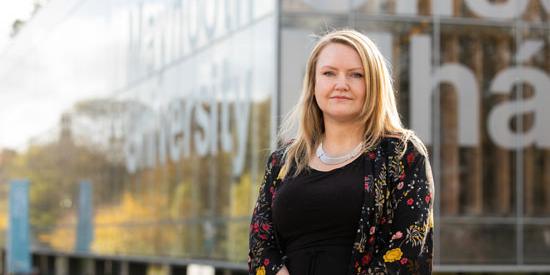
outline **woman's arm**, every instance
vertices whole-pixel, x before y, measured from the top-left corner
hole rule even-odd
[[[433,180],[429,160],[417,151],[414,145],[410,144],[403,158],[391,160],[389,164],[391,178],[389,187],[391,195],[388,204],[388,217],[390,225],[387,243],[382,259],[389,274],[431,274],[432,261],[433,207]]]
[[[249,239],[249,258],[248,262],[249,268],[249,274],[266,275],[272,275],[279,274],[278,271],[284,268],[283,258],[283,254],[278,243],[275,235],[275,231],[273,227],[271,206],[275,188],[274,182],[276,179],[280,164],[276,154],[274,152],[269,159],[266,166],[264,178],[259,190],[259,194],[252,216]]]

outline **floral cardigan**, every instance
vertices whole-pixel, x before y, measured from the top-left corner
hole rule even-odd
[[[410,141],[403,157],[398,157],[404,146],[399,139],[387,137],[382,140],[378,145],[366,151],[365,174],[364,179],[361,183],[364,187],[361,215],[354,245],[350,247],[352,255],[348,275],[371,274],[430,274],[432,265],[433,201],[433,180],[428,159],[417,151]],[[264,275],[276,274],[285,264],[286,256],[279,246],[277,233],[273,227],[271,211],[272,201],[285,176],[280,174],[284,149],[280,149],[272,153],[267,164],[263,182],[260,187],[259,196],[253,212],[250,230],[248,267],[249,265],[249,274]]]

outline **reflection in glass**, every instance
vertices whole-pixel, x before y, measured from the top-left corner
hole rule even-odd
[[[216,259],[241,263],[246,259],[249,216],[264,168],[263,164],[272,146],[272,115],[275,111],[276,57],[274,0],[260,6],[232,5],[225,9],[225,2],[216,1],[211,5],[224,16],[200,16],[201,8],[191,17],[183,16],[190,12],[189,0],[181,3],[149,1],[139,4],[133,1],[106,2],[93,0],[79,6],[63,21],[53,26],[40,46],[29,44],[23,45],[39,48],[30,56],[21,55],[19,47],[6,55],[18,62],[0,67],[0,79],[18,79],[27,75],[36,76],[36,86],[28,85],[26,81],[1,83],[0,90],[13,91],[9,102],[25,111],[39,105],[34,112],[23,112],[12,121],[0,120],[0,128],[7,124],[29,126],[36,132],[29,145],[9,150],[10,144],[0,144],[0,179],[29,178],[31,185],[31,224],[35,248],[67,252],[74,252],[78,217],[78,181],[87,180],[92,184],[94,207],[94,237],[90,248],[92,253],[132,256],[162,256]],[[0,202],[0,221],[5,221],[8,206]],[[1,202],[7,201],[6,189],[3,185],[0,189]],[[49,122],[40,117],[41,111],[56,118]],[[39,100],[46,93],[56,104]],[[38,28],[28,30],[36,35],[43,35]],[[7,222],[0,222],[0,229],[5,230]],[[52,8],[49,15],[61,10]]]
[[[428,145],[436,171],[438,227],[437,244],[437,265],[514,265],[524,263],[545,263],[542,258],[548,248],[544,228],[549,222],[547,218],[550,207],[548,146],[545,141],[550,129],[540,124],[546,116],[542,102],[550,101],[536,90],[549,80],[548,36],[547,7],[542,1],[508,1],[499,4],[488,1],[396,1],[367,1],[354,6],[352,14],[335,14],[328,17],[348,24],[374,38],[392,65],[398,94],[398,104],[405,123],[419,134]],[[297,33],[319,33],[323,30],[326,14],[320,11],[300,9],[306,1],[285,1],[289,3],[282,16],[283,34],[283,47],[295,47],[303,41],[295,37]],[[282,70],[285,89],[299,90],[301,75],[294,77],[285,73],[293,70],[295,57],[283,48]],[[516,18],[524,20],[519,24]]]

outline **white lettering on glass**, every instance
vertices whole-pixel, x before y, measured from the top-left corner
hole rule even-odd
[[[454,63],[446,63],[437,68],[432,69],[431,60],[431,37],[424,35],[416,35],[411,40],[411,51],[410,55],[412,60],[410,72],[411,88],[410,104],[411,116],[411,126],[426,143],[431,144],[432,140],[432,95],[436,87],[442,83],[447,83],[452,84],[457,94],[458,100],[458,105],[459,119],[458,123],[459,133],[458,139],[460,144],[464,146],[476,146],[479,142],[479,89],[474,75],[465,65]]]
[[[505,102],[493,107],[488,116],[488,133],[492,140],[499,146],[509,149],[523,148],[534,143],[541,147],[550,147],[550,124],[544,120],[550,117],[550,109],[546,106],[550,101],[550,93],[547,91],[550,86],[550,79],[546,73],[540,70],[533,68],[518,66],[503,70],[496,76],[491,85],[490,90],[493,94],[509,94],[514,85],[528,83],[534,88],[534,95],[527,99],[523,99]],[[531,112],[535,114],[534,123],[533,127],[525,133],[521,132],[515,132],[510,129],[509,123],[512,117]]]
[[[479,16],[488,18],[505,19],[512,19],[518,17],[526,11],[527,5],[530,1],[522,0],[509,0],[502,2],[497,2],[493,3],[487,0],[465,0],[470,9]]]
[[[251,23],[255,19],[253,9],[255,1],[249,0],[175,0],[172,5],[167,5],[160,8],[155,3],[141,2],[128,10],[128,34],[129,40],[128,51],[128,82],[132,82],[181,58],[192,54],[203,47],[208,47],[214,40],[218,39],[239,28]]]
[[[248,138],[248,129],[250,121],[250,107],[252,99],[252,69],[246,69],[240,73],[229,70],[228,61],[222,61],[222,67],[211,63],[211,79],[220,80],[213,83],[203,84],[186,94],[185,98],[174,99],[156,113],[151,111],[136,110],[128,113],[126,130],[127,136],[125,147],[126,163],[128,171],[132,173],[143,167],[153,167],[164,164],[168,157],[173,161],[179,161],[191,155],[191,143],[195,153],[200,156],[216,156],[221,148],[222,152],[233,153],[233,174],[238,175],[243,172]],[[217,71],[219,67],[223,68],[221,73]]]
[[[453,5],[452,0],[433,0],[431,3],[432,12],[434,15],[447,16],[453,16],[453,11],[452,9]],[[418,15],[418,0],[397,0],[396,5],[396,14],[405,15]]]
[[[486,0],[465,0],[466,6],[474,13],[479,16],[484,18],[501,19],[512,19],[520,17],[526,10],[529,3],[527,0],[516,0],[498,1],[498,2]],[[453,0],[431,0],[431,11],[433,15],[446,16],[453,16]],[[396,14],[405,15],[418,15],[418,0],[396,0]],[[540,0],[544,8],[548,13],[550,10],[550,0]]]

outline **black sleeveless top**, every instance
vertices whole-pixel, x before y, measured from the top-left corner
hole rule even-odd
[[[347,165],[327,172],[319,171],[311,168],[292,178],[285,179],[280,185],[273,200],[272,214],[274,227],[279,238],[279,242],[287,258],[286,265],[291,275],[331,275],[346,274],[350,263],[353,244],[358,226],[363,198],[364,154]]]

